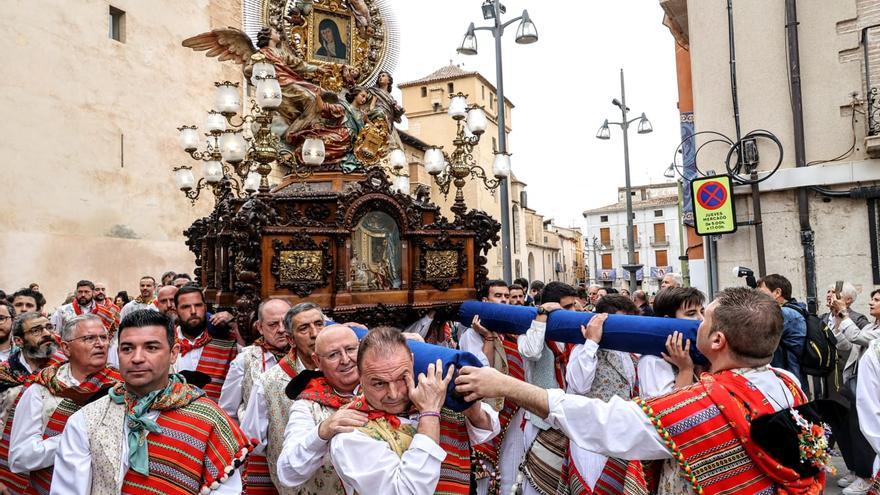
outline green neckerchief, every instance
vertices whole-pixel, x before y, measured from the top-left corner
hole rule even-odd
[[[148,444],[146,439],[148,432],[161,433],[162,429],[155,421],[145,416],[151,409],[161,411],[185,406],[204,394],[198,389],[186,384],[185,380],[179,374],[172,374],[169,378],[169,385],[164,389],[154,391],[143,397],[139,398],[127,392],[123,384],[111,388],[108,394],[111,400],[117,404],[124,404],[126,408],[126,419],[129,430],[128,436],[129,454],[129,467],[142,475],[149,476],[149,467]]]

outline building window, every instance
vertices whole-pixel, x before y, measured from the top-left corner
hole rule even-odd
[[[635,251],[634,254],[634,263],[636,264],[640,264],[640,253],[639,251]]]
[[[653,225],[654,237],[654,242],[659,243],[666,242],[666,232],[665,223],[656,223]]]
[[[492,148],[493,152],[497,151],[497,139],[494,137],[492,137]]]
[[[638,244],[639,236],[638,230],[638,226],[637,225],[633,225],[633,238],[635,243]]]
[[[636,215],[634,211],[631,215],[631,217],[634,221],[636,219]]]
[[[453,94],[454,92],[454,84],[451,82],[447,84],[447,89],[449,94]]]
[[[663,217],[663,210],[655,210],[654,212],[654,216],[655,218],[659,218]]]
[[[655,250],[655,256],[656,266],[661,267],[665,266],[669,266],[668,263],[667,250]]]
[[[600,218],[600,222],[608,222],[608,215],[601,215]]]
[[[421,93],[421,97],[427,97],[427,88],[425,87],[421,87],[420,89]]]
[[[869,230],[869,234],[871,258],[871,269],[873,277],[873,282],[875,285],[880,284],[880,202],[876,199],[869,199],[867,202],[868,208]]]
[[[490,98],[489,103],[490,109],[494,109],[494,98],[495,100],[494,94],[490,93]]]
[[[600,228],[600,240],[601,244],[606,246],[610,245],[610,228],[606,227],[602,227],[604,228]]]
[[[109,37],[114,40],[121,42],[125,42],[125,12],[110,5],[109,10]]]
[[[484,100],[485,100],[485,86],[481,86],[481,99]]]
[[[547,236],[543,236],[543,243],[546,245],[548,242],[548,238]]]
[[[613,261],[612,254],[608,253],[607,254],[603,254],[601,255],[601,259],[602,269],[612,269],[613,267]]]

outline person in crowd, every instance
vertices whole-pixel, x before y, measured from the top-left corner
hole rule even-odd
[[[105,328],[111,335],[115,333],[119,322],[119,314],[112,309],[104,305],[98,304],[94,297],[95,284],[88,280],[81,280],[76,284],[75,298],[71,303],[60,306],[52,316],[52,322],[55,327],[60,329],[64,327],[67,322],[78,316],[85,314],[93,314],[99,317],[103,323]]]
[[[366,413],[367,421],[364,426],[336,434],[330,441],[330,456],[334,469],[341,479],[346,493],[405,494],[433,494],[441,479],[441,465],[448,453],[440,446],[441,412],[446,396],[447,386],[452,378],[452,369],[444,370],[440,360],[418,376],[418,387],[414,383],[412,355],[401,332],[389,327],[371,330],[361,341],[358,352],[357,367],[360,377],[360,393],[345,407]],[[500,431],[497,416],[492,414],[478,402],[464,411],[470,445],[477,445],[492,439]]]
[[[31,290],[38,292],[40,292],[40,287],[38,283],[34,282],[33,282],[29,284],[28,288]]]
[[[152,309],[161,312],[176,322],[177,316],[176,308],[174,300],[179,288],[172,285],[166,285],[159,288],[152,308],[144,308],[147,309]]]
[[[114,298],[114,304],[122,309],[128,302],[132,301],[128,295],[127,291],[119,291]]]
[[[55,478],[51,490],[52,495],[95,495],[129,493],[196,494],[211,493],[221,495],[241,494],[243,488],[239,468],[252,448],[252,444],[233,420],[200,389],[186,383],[179,375],[171,374],[171,366],[180,348],[173,322],[161,312],[135,309],[121,323],[119,333],[119,358],[122,381],[111,387],[108,394],[83,408],[70,417],[54,456]]]
[[[233,420],[241,422],[256,382],[287,355],[291,347],[284,321],[285,315],[292,308],[287,301],[280,299],[266,299],[258,306],[256,328],[260,336],[253,344],[244,348],[231,363],[223,386],[218,404]],[[270,467],[265,454],[254,452],[249,458],[244,472],[246,488],[244,493],[249,495],[256,494],[273,493],[275,490],[269,475]],[[171,289],[177,290],[172,284]]]
[[[859,373],[859,379],[857,385],[857,414],[859,418],[860,430],[871,447],[874,454],[872,470],[873,476],[870,490],[871,494],[880,493],[880,398],[877,393],[880,388],[880,340],[874,339],[860,359],[858,367]],[[850,483],[845,490],[855,482],[855,478]]]
[[[585,309],[590,312],[594,311],[597,302],[599,298],[599,292],[603,287],[596,284],[591,284],[587,289],[588,300],[588,304]]]
[[[529,296],[531,299],[531,305],[536,306],[540,304],[538,300],[541,292],[545,285],[543,281],[537,280],[533,280],[529,286]]]
[[[518,285],[523,288],[524,294],[524,301],[523,305],[528,306],[533,306],[534,300],[529,293],[528,289],[530,286],[528,280],[524,278],[518,278],[514,280],[512,285]]]
[[[646,293],[642,290],[636,290],[632,296],[633,301],[637,307],[641,316],[656,316],[651,306],[648,301],[648,297]]]
[[[174,303],[177,314],[179,349],[179,355],[175,363],[177,371],[196,371],[209,376],[211,381],[204,387],[207,397],[215,401],[219,400],[222,388],[231,362],[239,352],[235,341],[229,339],[219,333],[215,328],[228,324],[232,319],[232,315],[226,313],[222,315],[208,315],[203,293],[200,287],[193,285],[185,285],[174,296]]]
[[[171,285],[173,280],[178,276],[175,271],[166,271],[160,278],[161,282],[161,286]]]
[[[356,365],[359,342],[353,330],[344,325],[330,325],[321,330],[316,339],[313,359],[317,366],[317,372],[298,373],[292,366],[287,369],[278,368],[263,376],[261,381],[262,395],[257,393],[242,425],[248,434],[264,441],[273,481],[282,495],[297,493],[324,493],[328,495],[343,495],[344,491],[341,480],[333,468],[329,457],[330,440],[337,434],[351,431],[366,424],[367,413],[344,408],[354,397],[359,383],[359,376]],[[259,394],[265,400],[265,418],[260,418],[257,404]],[[285,390],[292,379],[299,377],[295,393],[286,394]],[[293,321],[299,319],[294,314]]]
[[[133,311],[140,309],[151,309],[156,306],[153,304],[155,297],[156,282],[153,276],[145,275],[139,279],[139,296],[133,300],[124,305],[120,313],[120,317],[123,318]]]
[[[29,288],[17,290],[9,299],[12,302],[17,314],[22,314],[30,312],[42,312],[46,302],[45,297],[39,292]]]
[[[121,308],[114,303],[114,301],[107,297],[107,287],[105,282],[95,282],[94,296],[94,300],[97,305],[107,308],[113,314],[116,321],[121,321],[119,315]]]
[[[69,417],[99,394],[103,394],[120,378],[116,370],[106,366],[109,343],[109,335],[101,318],[93,314],[82,314],[67,320],[60,333],[61,349],[69,361],[43,368],[35,376],[32,384],[22,392],[10,433],[9,466],[13,473],[29,473],[30,488],[35,493],[48,493],[52,484],[53,467],[61,433]],[[45,345],[45,322],[39,330]]]
[[[12,329],[16,314],[14,307],[12,304],[4,300],[0,300],[0,362],[4,362],[8,360],[10,355],[14,348]]]
[[[779,305],[768,295],[746,287],[724,289],[707,308],[697,334],[697,348],[712,364],[711,370],[696,384],[653,399],[628,401],[615,397],[608,401],[569,394],[557,389],[546,389],[505,376],[491,368],[463,367],[456,379],[456,390],[468,400],[504,395],[560,430],[580,448],[610,457],[634,460],[675,459],[682,469],[681,475],[696,493],[754,493],[773,492],[820,493],[824,485],[824,472],[799,474],[799,459],[784,465],[766,451],[777,443],[759,436],[747,441],[753,419],[802,405],[807,400],[796,377],[785,371],[768,367],[782,333],[783,321]],[[802,435],[821,436],[821,427],[809,424],[799,428]],[[775,431],[780,435],[796,445],[799,440],[796,432]],[[822,453],[808,454],[808,462],[828,462]]]
[[[179,289],[183,286],[188,284],[193,283],[193,281],[190,275],[185,273],[181,273],[176,275],[173,280],[172,284]]]
[[[508,287],[509,300],[508,303],[512,305],[523,306],[525,305],[525,289],[521,286],[517,284],[513,284]]]
[[[637,396],[638,386],[636,371],[638,356],[633,354],[602,349],[598,347],[604,323],[608,314],[638,315],[639,311],[631,299],[620,294],[603,297],[595,309],[596,314],[581,330],[586,342],[572,349],[566,369],[566,392],[608,401],[615,396],[628,400]],[[614,485],[615,472],[626,471],[626,462],[583,450],[572,444],[569,449],[571,459],[560,480],[560,490],[575,494],[600,492]],[[595,485],[601,481],[601,486],[597,489]]]
[[[681,287],[684,285],[683,280],[680,274],[671,272],[666,274],[665,274],[661,281],[659,288],[661,290],[672,287]]]
[[[844,299],[833,297],[831,302],[829,326],[837,342],[837,350],[846,356],[843,366],[841,393],[849,402],[850,406],[848,416],[841,422],[834,421],[831,426],[849,472],[837,483],[844,486],[843,492],[847,495],[859,495],[869,492],[872,476],[876,471],[873,465],[873,450],[868,440],[861,430],[861,419],[858,407],[851,407],[856,404],[861,372],[859,365],[860,360],[873,343],[880,335],[880,289],[872,290],[869,305],[870,316],[874,318],[874,322],[859,329],[851,317]]]
[[[770,274],[757,280],[758,289],[774,298],[780,306],[784,320],[783,333],[778,347],[770,366],[787,370],[802,380],[799,358],[803,349],[806,337],[806,321],[803,315],[795,309],[785,305],[792,299],[790,281],[782,275],[776,274]]]

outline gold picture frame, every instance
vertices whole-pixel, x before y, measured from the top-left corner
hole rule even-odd
[[[310,61],[352,65],[353,45],[352,40],[354,35],[352,17],[321,9],[315,8],[312,14],[312,21],[309,27],[309,34],[310,44],[308,56]]]

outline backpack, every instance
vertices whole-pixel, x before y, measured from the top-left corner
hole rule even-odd
[[[831,331],[818,316],[793,303],[787,303],[782,306],[795,310],[804,317],[806,324],[806,335],[799,361],[802,374],[820,377],[828,376],[837,367],[838,357],[836,349],[836,340]]]

